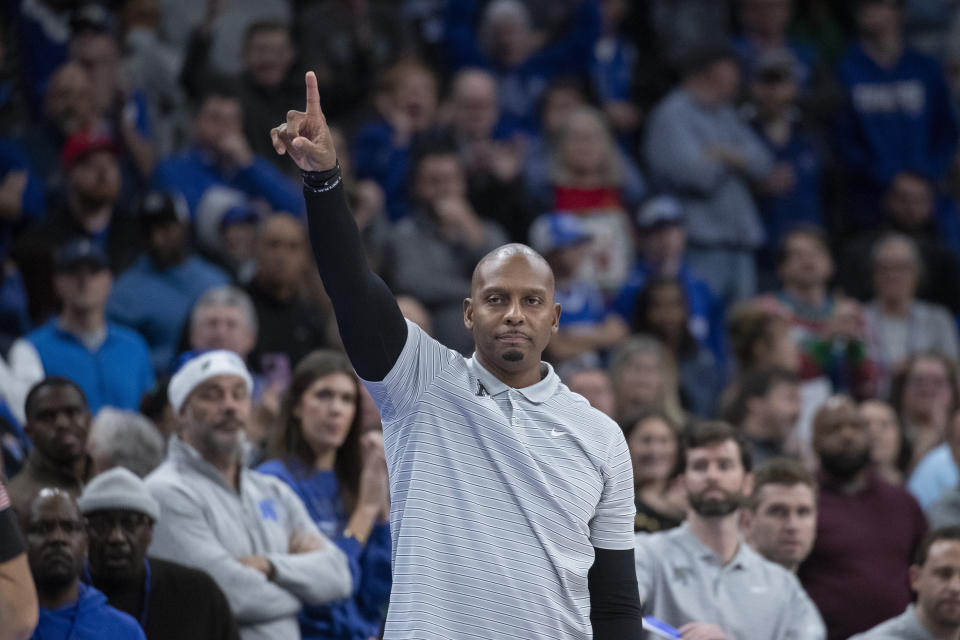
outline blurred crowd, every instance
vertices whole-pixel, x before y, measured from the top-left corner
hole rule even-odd
[[[304,105],[304,71],[313,70],[367,258],[397,296],[406,317],[452,349],[472,353],[462,307],[476,260],[504,242],[527,242],[551,263],[563,314],[546,354],[568,386],[622,425],[634,459],[639,533],[698,532],[698,502],[688,480],[693,449],[733,442],[740,449],[743,477],[722,489],[744,500],[734,530],[766,559],[788,568],[830,639],[845,639],[902,614],[937,639],[960,633],[960,532],[960,419],[960,2],[953,0],[386,0],[8,0],[0,32],[0,466],[28,539],[71,535],[70,598],[43,597],[53,561],[30,560],[48,624],[72,630],[84,605],[102,613],[101,591],[153,638],[189,636],[172,622],[186,607],[205,621],[195,637],[286,638],[376,638],[390,589],[389,509],[378,412],[341,355],[337,325],[311,257],[298,168],[272,148],[268,131]],[[214,477],[217,461],[187,444],[216,428],[172,384],[207,351],[219,355],[211,364],[245,381],[243,474],[249,474],[250,503]],[[804,519],[784,508],[767,519],[774,542],[764,546],[762,477],[803,504]],[[227,530],[244,522],[257,509],[262,548],[233,549]],[[953,562],[943,602],[923,593],[943,553]],[[212,482],[200,508],[176,492],[199,478]],[[225,529],[207,541],[188,526],[193,518],[212,517]],[[111,564],[108,541],[126,535],[127,555]],[[704,607],[675,615],[724,626]],[[684,431],[691,424],[717,427],[699,440]],[[152,580],[164,597],[146,613]],[[179,603],[172,583],[200,595]],[[229,569],[216,562],[217,554],[240,559]],[[322,572],[325,593],[307,587]]]

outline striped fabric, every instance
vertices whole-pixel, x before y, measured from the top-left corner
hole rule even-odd
[[[9,496],[3,483],[0,481],[0,511],[3,511],[11,506],[11,502]]]
[[[593,548],[633,549],[633,471],[625,441],[617,425],[563,385],[548,364],[543,365],[546,374],[537,385],[517,390],[507,387],[476,362],[444,347],[408,321],[408,340],[398,361],[383,382],[366,382],[383,418],[392,503],[393,583],[385,636],[389,640],[488,640],[521,638],[590,639],[588,572],[594,559]]]

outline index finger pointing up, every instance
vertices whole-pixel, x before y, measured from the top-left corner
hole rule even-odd
[[[313,71],[308,71],[305,76],[306,92],[306,114],[308,119],[315,117],[323,117],[320,102],[317,80]]]

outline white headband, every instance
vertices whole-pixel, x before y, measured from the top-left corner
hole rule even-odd
[[[240,356],[229,350],[215,350],[206,352],[190,360],[177,371],[170,381],[168,388],[168,398],[173,408],[175,414],[179,414],[181,408],[185,400],[196,387],[210,378],[220,375],[234,375],[243,379],[246,384],[248,393],[252,393],[253,385],[252,377]]]

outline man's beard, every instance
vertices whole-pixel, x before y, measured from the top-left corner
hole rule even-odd
[[[849,481],[870,464],[871,460],[870,450],[866,448],[862,452],[856,453],[850,453],[844,452],[832,454],[823,453],[819,453],[820,463],[824,471],[832,477],[842,482]]]
[[[711,487],[696,494],[688,493],[688,500],[691,507],[698,515],[706,517],[721,517],[729,515],[735,512],[741,506],[743,499],[741,492],[730,492],[715,487]],[[704,497],[706,493],[719,491],[723,494],[723,498],[712,497],[708,498]]]
[[[506,352],[502,355],[503,359],[509,362],[518,362],[524,359],[523,353],[515,350],[511,350]]]

